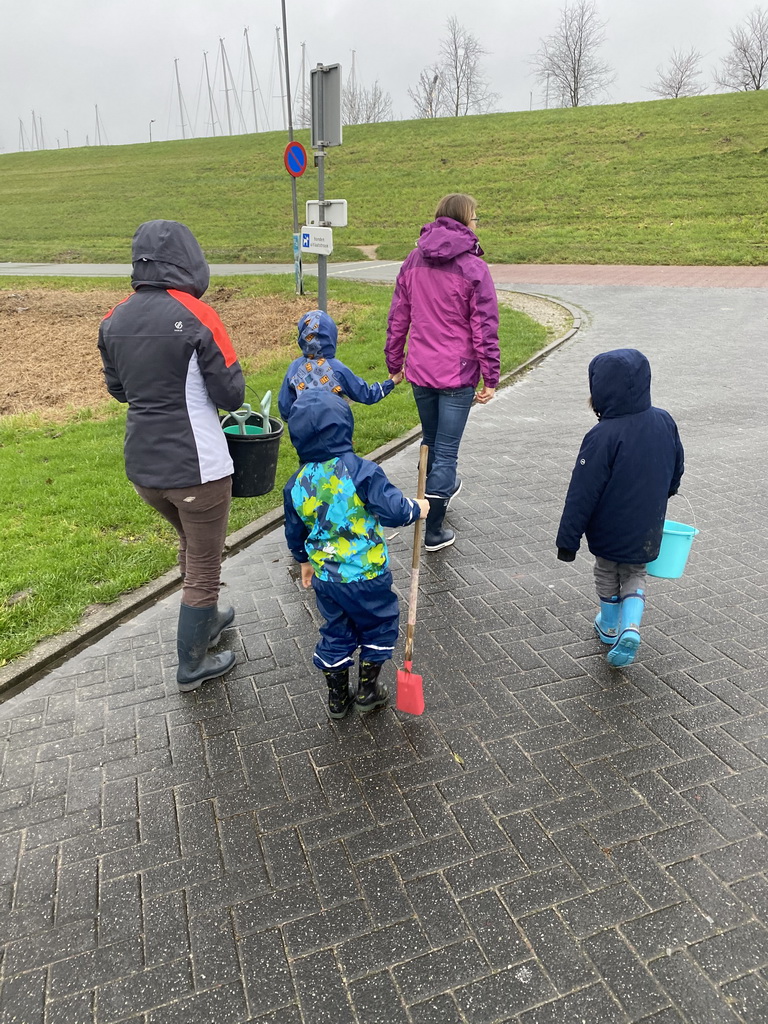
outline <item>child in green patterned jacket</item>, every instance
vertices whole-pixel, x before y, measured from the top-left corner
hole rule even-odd
[[[353,415],[347,402],[330,392],[315,388],[294,405],[288,419],[289,432],[302,464],[284,487],[285,530],[288,547],[301,568],[303,586],[314,588],[318,609],[326,619],[312,660],[325,674],[329,691],[329,712],[332,718],[343,718],[354,701],[361,712],[387,704],[388,691],[378,679],[383,663],[392,657],[398,634],[399,612],[397,595],[393,592],[387,547],[382,527],[402,527],[427,516],[429,501],[407,498],[389,481],[381,467],[354,454],[352,449]],[[355,698],[349,693],[349,671],[356,649],[360,647],[359,686]]]

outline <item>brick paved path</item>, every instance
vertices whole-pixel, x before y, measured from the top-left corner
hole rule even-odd
[[[768,1019],[768,764],[768,611],[765,299],[760,290],[548,288],[586,311],[587,325],[574,339],[470,420],[460,462],[466,486],[450,514],[460,539],[455,548],[425,558],[415,664],[425,677],[428,711],[421,720],[384,712],[331,725],[325,714],[323,684],[309,663],[317,619],[312,602],[292,579],[279,533],[226,561],[224,574],[239,620],[226,637],[239,662],[227,680],[182,697],[174,685],[175,596],[145,612],[0,708],[0,1011],[2,1023],[263,1024],[442,1024],[514,1021],[518,1024],[757,1024]],[[567,565],[555,559],[553,536],[578,441],[593,421],[586,409],[586,366],[593,353],[622,343],[641,346],[654,364],[656,403],[670,408],[680,425],[690,467],[683,483],[700,530],[684,580],[652,582],[639,662],[624,671],[609,670],[591,628],[594,600],[588,558]],[[387,464],[393,479],[411,488],[416,453],[410,449]],[[407,582],[408,530],[391,544],[399,586]],[[678,498],[671,509],[689,522],[689,507]]]

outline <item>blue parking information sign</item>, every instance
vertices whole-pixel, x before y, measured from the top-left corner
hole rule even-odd
[[[301,249],[302,253],[311,253],[319,255],[329,256],[333,250],[333,231],[329,228],[322,228],[304,225],[301,229]]]
[[[307,165],[307,154],[303,144],[292,140],[286,147],[284,154],[284,164],[289,174],[295,178],[301,176],[306,171]]]

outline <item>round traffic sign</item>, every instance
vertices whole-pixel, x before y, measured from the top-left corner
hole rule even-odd
[[[284,163],[287,170],[293,177],[298,177],[304,174],[307,167],[307,154],[303,144],[292,140],[286,147],[284,154]]]

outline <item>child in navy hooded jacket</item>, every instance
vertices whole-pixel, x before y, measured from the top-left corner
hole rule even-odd
[[[645,564],[658,557],[668,498],[677,493],[684,470],[684,452],[674,420],[667,411],[651,406],[651,369],[646,356],[634,349],[619,349],[595,355],[588,367],[591,403],[599,421],[584,438],[574,467],[556,540],[560,560],[573,561],[583,534],[596,561],[594,572],[600,607],[594,626],[600,640],[610,646],[606,659],[615,667],[632,663],[640,641],[639,628],[645,601]]]
[[[329,692],[329,712],[332,718],[343,718],[354,700],[349,693],[349,671],[356,649],[360,647],[359,684],[356,701],[359,710],[365,712],[388,702],[387,688],[377,682],[383,663],[392,657],[398,634],[399,612],[397,595],[393,592],[387,547],[382,527],[404,527],[427,515],[429,504],[427,500],[409,499],[388,480],[381,466],[355,455],[352,448],[353,418],[349,404],[333,393],[316,387],[294,405],[287,424],[302,465],[284,487],[285,532],[287,544],[295,560],[300,563],[303,587],[314,587],[318,609],[325,619],[313,661],[325,674]]]
[[[278,398],[278,406],[281,417],[286,421],[297,398],[315,388],[319,388],[367,405],[375,404],[388,395],[403,378],[403,373],[395,374],[383,382],[370,385],[354,373],[336,357],[338,330],[334,320],[326,313],[320,310],[312,310],[301,317],[298,323],[298,343],[303,355],[292,362],[286,372]]]

